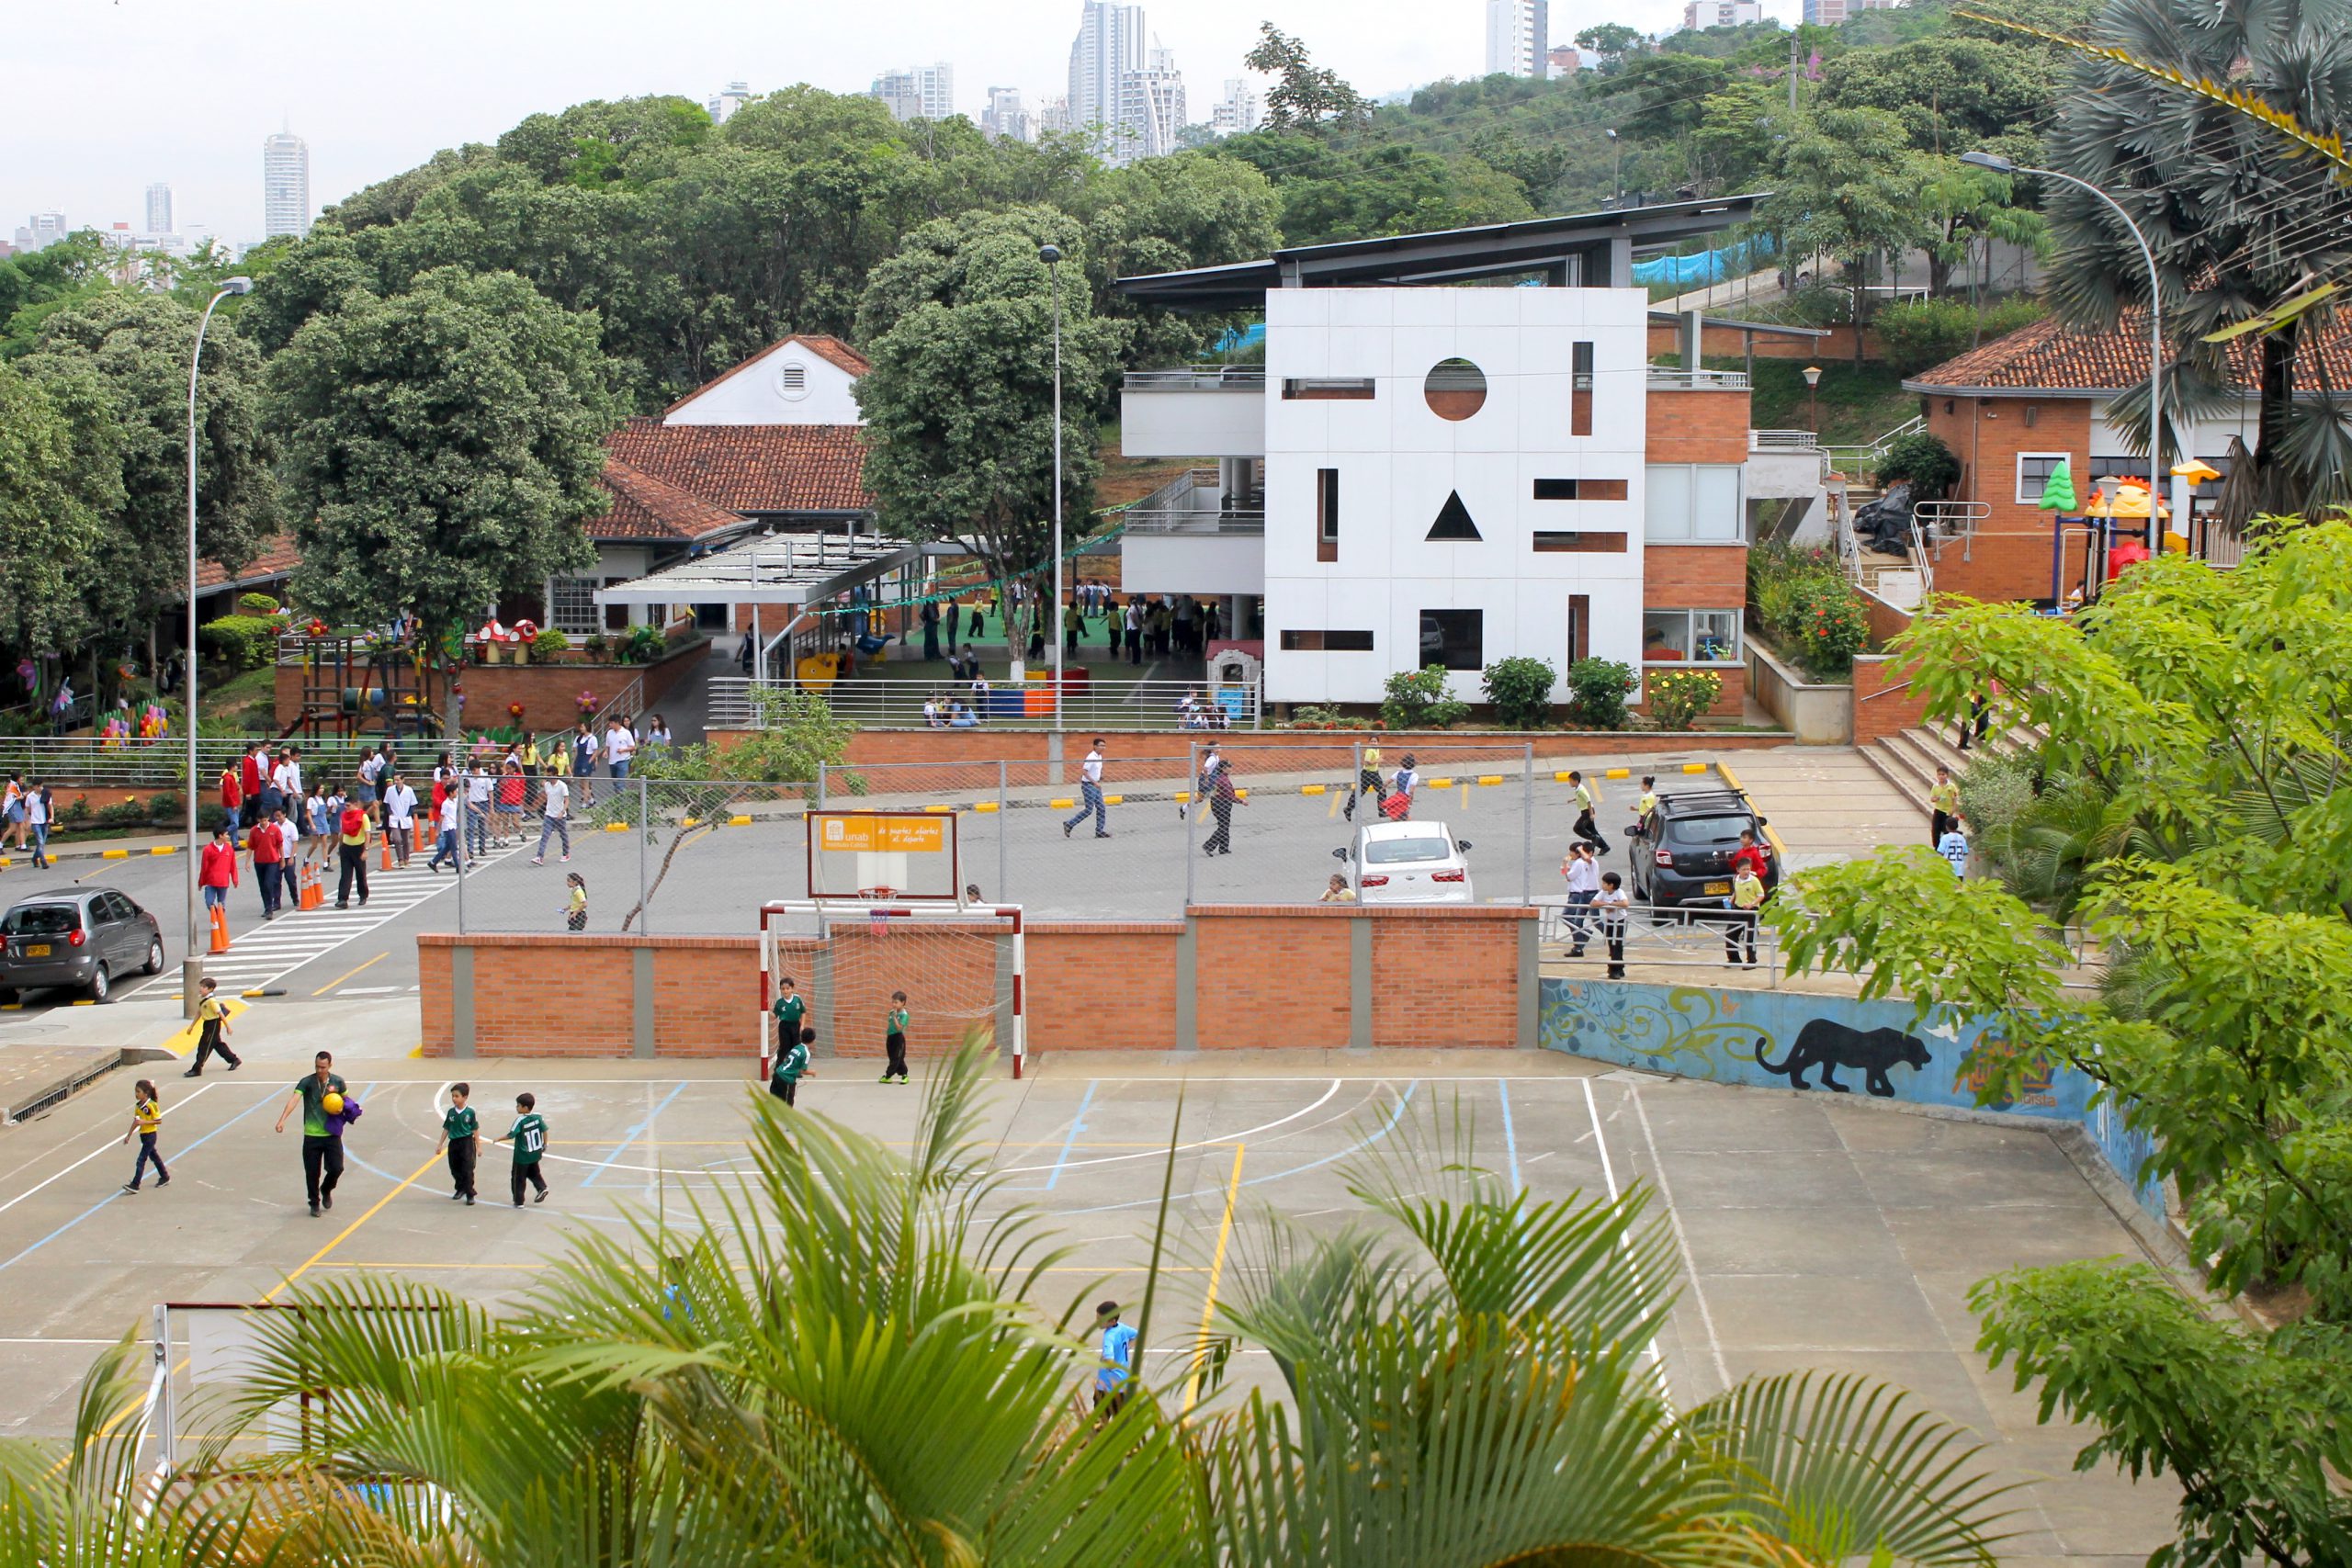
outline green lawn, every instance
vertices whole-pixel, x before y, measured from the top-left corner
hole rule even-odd
[[[208,734],[227,731],[276,734],[274,702],[275,670],[266,666],[261,669],[243,672],[223,682],[215,680],[211,671],[205,671],[199,682],[198,705],[202,722]]]
[[[1883,362],[1866,361],[1858,368],[1849,358],[1817,361],[1822,371],[1817,395],[1821,439],[1831,446],[1866,443],[1918,414],[1919,396],[1902,390],[1899,375]],[[1759,429],[1804,429],[1811,427],[1808,396],[1799,362],[1758,359],[1752,383],[1752,422]],[[1710,359],[1710,365],[1724,368],[1743,368],[1742,358]]]

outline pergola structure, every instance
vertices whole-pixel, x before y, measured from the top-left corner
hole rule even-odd
[[[594,597],[597,605],[729,604],[749,604],[763,671],[772,646],[799,631],[808,611],[922,561],[924,550],[921,544],[873,535],[780,534],[749,536],[639,579],[598,590]],[[763,610],[780,610],[774,637],[763,635]]]

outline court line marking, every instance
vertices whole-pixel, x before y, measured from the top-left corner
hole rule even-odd
[[[1232,1170],[1227,1189],[1223,1215],[1214,1253],[1201,1319],[1200,1332],[1193,1352],[1193,1368],[1188,1380],[1181,1416],[1190,1413],[1196,1402],[1203,1371],[1199,1358],[1205,1352],[1231,1232],[1247,1145],[1237,1145]]]
[[[1278,1180],[1324,1166],[1361,1151],[1384,1139],[1396,1126],[1420,1082],[1409,1079],[1404,1091],[1398,1095],[1388,1120],[1373,1133],[1356,1139],[1332,1154],[1273,1173],[1251,1178],[1242,1185],[1252,1186]],[[1058,1214],[1072,1216],[1106,1213],[1157,1204],[1160,1200],[1156,1196],[1080,1209],[1055,1211]],[[1204,1189],[1175,1196],[1171,1201],[1188,1201],[1216,1194],[1218,1189]],[[1393,1083],[1384,1080],[1374,1086],[1393,1089]]]
[[[312,993],[313,997],[323,997],[350,979],[390,955],[388,950],[377,954]]]
[[[1721,1388],[1726,1390],[1733,1385],[1690,1247],[1672,1198],[1671,1190],[1645,1111],[1638,1092],[1638,1085],[1628,1085],[1626,1091],[1638,1118],[1650,1156],[1653,1177],[1665,1201],[1668,1222],[1679,1249],[1693,1302],[1697,1305]]]
[[[683,1092],[686,1085],[682,1081],[675,1085],[662,1100],[649,1111],[643,1119],[630,1128],[603,1160],[591,1169],[581,1184],[584,1187],[594,1185],[600,1174],[611,1168],[619,1156],[652,1127],[660,1113]]]
[[[1177,1145],[1174,1152],[1184,1152],[1253,1138],[1314,1112],[1339,1092],[1343,1080],[1336,1077],[1330,1078],[1325,1093],[1308,1105],[1282,1117],[1231,1134]],[[1164,1157],[1169,1151],[1164,1145],[1159,1150],[1093,1157],[1067,1163],[1072,1168],[1098,1166],[1146,1158]],[[1044,1166],[1009,1168],[998,1173],[1003,1175],[1035,1173],[1055,1168]],[[1317,1081],[1313,1078],[1289,1081]]]
[[[114,1201],[130,1195],[118,1187],[77,1216],[4,1261],[0,1261],[0,1272],[5,1270],[77,1226]],[[179,1149],[175,1157],[183,1158],[268,1103],[269,1097],[266,1095],[218,1128]]]
[[[1620,1200],[1621,1192],[1613,1169],[1590,1077],[1582,1080],[1584,1096],[1592,1127],[1595,1145],[1600,1156],[1607,1191],[1612,1205]],[[1645,1352],[1659,1373],[1662,1388],[1664,1383],[1665,1367],[1655,1334]],[[1631,1255],[1626,1236],[1621,1234],[1619,1248],[1621,1255]],[[1671,1200],[1662,1192],[1671,1219],[1672,1214]],[[1637,1288],[1641,1282],[1636,1271],[1635,1281]]]
[[[114,1139],[51,1175],[38,1184],[0,1205],[0,1213],[4,1213],[87,1163],[105,1155],[108,1150],[124,1146],[119,1139]],[[218,1084],[206,1084],[181,1100],[174,1110],[187,1105]]]
[[[343,1242],[363,1226],[393,1200],[421,1179],[441,1158],[437,1151],[430,1156],[406,1179],[383,1195],[368,1209],[283,1280],[262,1295],[261,1300],[266,1303],[275,1300],[283,1292],[289,1289],[309,1270],[319,1264]]]
[[[1505,1136],[1511,1194],[1515,1199],[1523,1190],[1517,1151],[1508,1082],[1498,1083]]]
[[[1085,1093],[1073,1115],[1068,1134],[1044,1187],[1044,1190],[1054,1190],[1080,1132],[1084,1129],[1084,1116],[1099,1086],[1099,1079],[1090,1079]]]

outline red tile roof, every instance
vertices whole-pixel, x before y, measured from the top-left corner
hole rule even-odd
[[[2149,373],[2149,340],[2145,313],[2126,311],[2114,328],[2103,331],[2066,327],[2054,317],[2045,318],[1903,380],[1905,389],[1922,392],[1976,391],[2082,393],[2109,392],[2144,385]],[[2313,372],[2323,368],[2329,385],[2352,385],[2352,321],[2341,315],[2302,338],[2299,353],[2300,383],[2317,379]],[[2257,338],[2250,335],[2231,344],[2228,364],[2235,385],[2250,388],[2258,382]]]
[[[632,419],[608,439],[608,455],[641,473],[735,513],[870,511],[874,500],[862,482],[865,448],[856,425],[668,425],[654,418]]]
[[[862,377],[873,368],[870,361],[841,339],[822,334],[793,334],[752,355],[667,407],[663,413],[673,412],[721,383],[747,370],[786,347],[797,344],[855,378]]]
[[[693,540],[743,525],[745,518],[652,476],[618,458],[608,457],[600,479],[616,498],[609,513],[584,525],[591,540],[648,539],[680,541]]]
[[[300,557],[292,534],[280,534],[266,541],[252,559],[243,564],[232,577],[218,561],[199,559],[197,578],[199,593],[219,589],[232,582],[242,584],[256,583],[287,577],[300,564]]]

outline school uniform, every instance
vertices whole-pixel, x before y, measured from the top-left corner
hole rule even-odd
[[[477,1139],[479,1129],[479,1114],[469,1106],[452,1107],[444,1113],[443,1129],[448,1141],[447,1164],[453,1184],[453,1199],[461,1198],[470,1204],[477,1195],[476,1172],[479,1150]]]
[[[536,1201],[545,1201],[548,1189],[540,1167],[547,1142],[547,1122],[535,1110],[519,1115],[507,1136],[513,1146],[513,1161],[510,1170],[510,1190],[514,1207],[523,1207],[526,1183],[537,1189]]]

